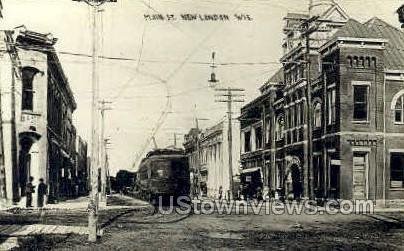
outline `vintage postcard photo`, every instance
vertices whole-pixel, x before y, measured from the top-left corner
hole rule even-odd
[[[398,0],[46,0],[0,0],[0,250],[322,250],[404,250],[404,2]]]

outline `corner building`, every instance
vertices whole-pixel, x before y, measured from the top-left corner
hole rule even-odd
[[[310,16],[290,12],[285,19],[285,29],[284,56],[280,59],[284,66],[259,89],[262,95],[242,108],[241,123],[241,143],[242,149],[241,160],[244,170],[253,170],[254,166],[261,170],[264,188],[269,192],[295,198],[350,199],[370,199],[375,201],[377,205],[386,206],[402,205],[404,197],[404,52],[399,48],[404,48],[404,33],[376,17],[362,24],[348,17],[338,5],[330,1],[328,8],[322,8],[317,29],[310,37],[309,48],[303,39],[295,39],[300,37],[297,27]],[[261,143],[259,147],[245,147],[257,140],[250,139],[251,131],[261,126],[263,133],[259,134]],[[311,111],[312,131],[307,127],[308,109]],[[310,69],[304,61],[307,49],[310,57]],[[310,165],[308,150],[312,147],[313,155]],[[311,93],[307,89],[307,79],[310,75]],[[311,103],[308,108],[307,96],[311,94]],[[309,141],[309,132],[313,140]]]

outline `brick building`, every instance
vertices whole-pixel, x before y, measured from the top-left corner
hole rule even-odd
[[[309,46],[310,68],[304,62],[307,47],[303,39],[299,41],[296,27],[310,16],[298,14],[287,14],[284,32],[286,36],[284,46],[283,67],[260,88],[262,95],[242,108],[241,127],[242,146],[247,144],[245,138],[251,134],[253,143],[259,129],[262,143],[242,151],[241,160],[244,168],[259,167],[263,177],[262,181],[268,189],[290,197],[354,199],[371,199],[380,205],[390,204],[404,199],[404,133],[403,120],[404,68],[403,53],[399,48],[404,48],[404,33],[376,17],[362,24],[347,17],[341,8],[331,1],[326,9],[326,1],[321,1],[323,5],[321,11],[312,9],[316,14],[320,14],[317,31],[312,34]],[[311,96],[311,104],[307,108],[307,75],[310,69]],[[311,112],[312,130],[308,131],[307,120],[308,108]],[[309,165],[308,147],[313,149],[312,165]],[[307,141],[311,132],[312,141]]]
[[[1,37],[0,41],[2,62],[0,69],[2,123],[2,153],[4,168],[4,179],[0,180],[4,188],[2,197],[8,203],[12,202],[24,204],[25,187],[31,175],[34,179],[33,185],[37,186],[41,177],[48,186],[50,201],[56,201],[65,190],[61,187],[63,183],[61,178],[67,176],[74,165],[75,152],[76,130],[72,123],[72,114],[76,107],[75,101],[67,80],[53,46],[57,39],[53,38],[51,34],[43,34],[27,30],[23,25],[11,31],[1,31]],[[36,203],[36,192],[33,201],[34,207]]]

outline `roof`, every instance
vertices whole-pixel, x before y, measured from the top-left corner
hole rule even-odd
[[[269,78],[268,83],[283,83],[284,81],[284,71],[283,67],[279,69],[277,70],[279,71],[277,71]]]
[[[266,90],[268,86],[273,85],[283,84],[284,82],[284,70],[282,66],[281,68],[276,71],[269,79],[269,80],[264,83],[259,89],[261,92],[262,93]]]
[[[397,70],[404,69],[404,52],[402,48],[404,48],[404,33],[399,29],[378,18],[374,17],[365,23],[364,25],[370,28],[373,34],[377,35],[380,38],[384,38],[389,40],[386,46],[385,57],[385,68],[392,70]]]
[[[387,40],[384,60],[385,64],[385,68],[392,70],[399,70],[404,69],[404,50],[400,48],[404,48],[404,33],[399,29],[376,17],[374,17],[363,24],[353,19],[349,19],[347,23],[341,28],[332,36],[331,40],[335,39],[339,37],[362,38],[383,39]]]
[[[169,155],[183,155],[185,154],[183,149],[177,148],[159,148],[161,149],[157,149],[151,150],[151,151],[147,153],[146,158],[153,157],[151,156]]]
[[[337,31],[331,38],[332,39],[339,37],[344,37],[363,38],[379,38],[379,37],[375,35],[371,29],[365,25],[353,19],[349,19],[344,26]]]

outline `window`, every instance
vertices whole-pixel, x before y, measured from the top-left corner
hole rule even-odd
[[[359,67],[360,67],[364,68],[365,66],[365,64],[364,57],[360,57],[359,60]]]
[[[296,126],[299,126],[301,123],[301,119],[299,118],[301,118],[300,114],[301,112],[301,108],[300,103],[297,103],[296,106],[296,115],[295,113],[296,120],[295,118],[296,122]]]
[[[304,102],[300,102],[300,118],[301,124],[304,124],[305,123],[304,112]]]
[[[296,126],[296,104],[294,104],[294,105],[290,107],[290,127],[292,128]]]
[[[353,119],[359,121],[367,121],[368,119],[368,86],[366,85],[354,85],[353,88],[353,98],[354,102]]]
[[[369,69],[371,66],[371,61],[370,57],[366,57],[366,65]]]
[[[281,140],[283,137],[284,124],[284,120],[283,116],[278,116],[277,121],[276,119],[275,132],[275,139],[277,140]]]
[[[390,160],[390,187],[393,188],[404,188],[404,153],[391,153]]]
[[[33,86],[33,80],[38,70],[34,68],[27,67],[22,69],[22,110],[33,110],[33,93],[34,95]]]
[[[371,58],[372,62],[372,66],[376,68],[377,64],[376,63],[376,58],[374,57]]]
[[[250,137],[251,139],[251,131],[247,131],[245,132],[244,133],[244,151],[246,152],[250,152],[251,150]]]
[[[262,147],[262,127],[260,126],[255,128],[255,139],[256,149],[261,149]]]
[[[327,98],[328,116],[328,125],[333,124],[336,120],[336,113],[335,109],[336,97],[336,91],[334,87],[333,89],[329,89],[327,93]]]
[[[354,67],[358,67],[358,58],[359,57],[355,56],[354,57],[353,63]]]
[[[404,102],[403,102],[404,97],[402,94],[397,100],[395,105],[394,108],[394,121],[397,123],[404,123],[403,113],[404,111]]]
[[[277,188],[281,188],[283,184],[282,183],[283,175],[282,166],[282,162],[277,162],[276,165],[276,174],[275,187]]]
[[[351,56],[349,56],[348,55],[347,60],[349,67],[353,67],[353,61]]]
[[[321,104],[320,102],[316,102],[314,106],[314,119],[313,123],[315,128],[320,128],[321,126]]]
[[[265,120],[266,126],[266,142],[267,144],[270,143],[271,131],[271,127],[272,125],[270,123],[270,118],[268,118]]]

